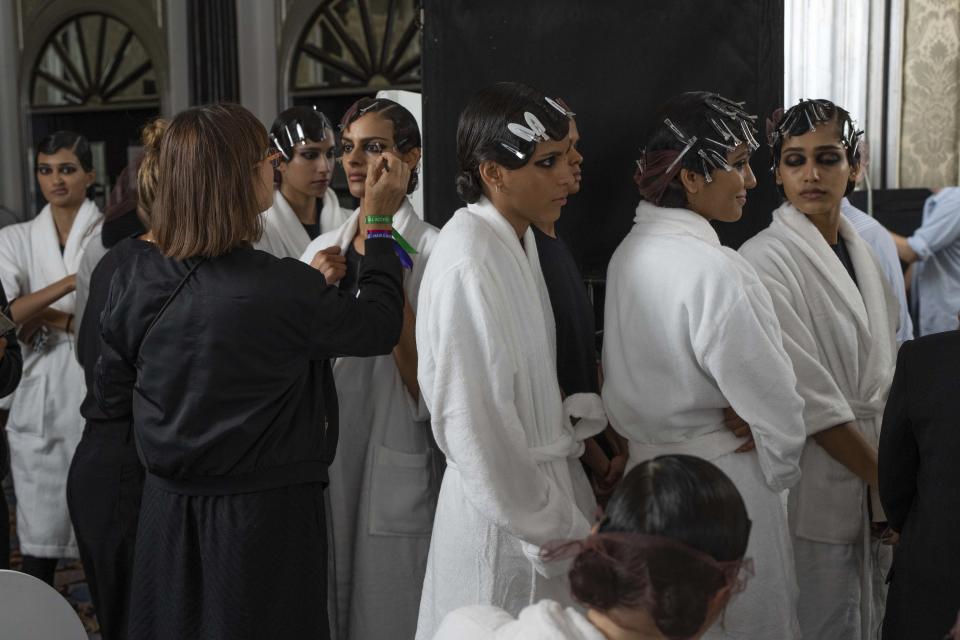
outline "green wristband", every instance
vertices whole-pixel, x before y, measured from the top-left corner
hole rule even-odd
[[[392,224],[393,218],[392,216],[380,215],[366,215],[365,218],[365,224]]]

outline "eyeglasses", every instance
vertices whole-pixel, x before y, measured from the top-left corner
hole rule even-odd
[[[265,155],[263,160],[270,163],[274,169],[279,168],[282,158],[282,152],[272,147],[270,147],[265,151]]]

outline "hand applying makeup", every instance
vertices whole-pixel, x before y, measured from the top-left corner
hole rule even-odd
[[[366,177],[364,203],[364,216],[372,215],[381,216],[392,216],[401,206],[405,197],[410,175],[410,169],[396,154],[390,151],[384,151],[381,156],[372,162],[368,169]],[[390,231],[392,228],[390,224],[370,224],[367,229]]]

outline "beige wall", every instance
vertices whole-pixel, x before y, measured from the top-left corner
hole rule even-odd
[[[939,187],[960,184],[960,138],[957,133],[960,122],[960,8],[960,0],[907,0],[903,68],[903,103],[900,160],[900,187]]]

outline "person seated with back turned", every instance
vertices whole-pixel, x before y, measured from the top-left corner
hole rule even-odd
[[[568,576],[573,597],[586,610],[586,614],[548,599],[526,607],[516,619],[498,607],[468,606],[447,615],[434,640],[467,640],[521,638],[528,640],[608,640],[673,640],[702,638],[723,613],[732,596],[742,588],[741,570],[751,563],[744,560],[751,525],[742,497],[733,483],[718,467],[698,457],[683,455],[665,455],[643,462],[626,475],[612,495],[606,513],[585,540],[551,545],[546,553],[554,558],[575,556]]]

